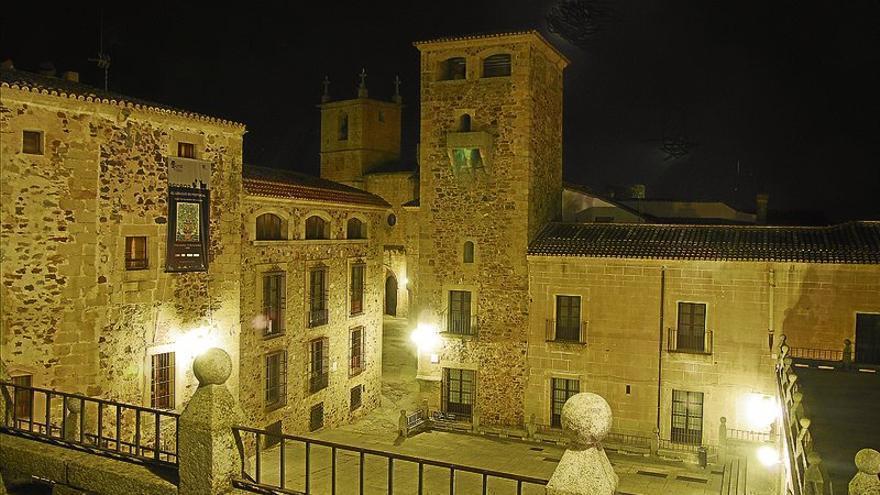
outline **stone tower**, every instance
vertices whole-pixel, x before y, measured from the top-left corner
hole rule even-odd
[[[383,101],[369,98],[365,81],[365,73],[362,73],[357,98],[340,101],[331,101],[326,91],[321,105],[321,147],[320,151],[321,177],[360,188],[364,187],[364,175],[379,168],[386,163],[398,161],[400,156],[401,132],[401,108],[400,99],[396,94],[394,102]]]
[[[419,372],[425,397],[435,407],[445,408],[449,390],[461,384],[446,381],[464,376],[475,384],[474,413],[484,423],[504,425],[523,424],[523,396],[527,372],[528,297],[527,246],[542,226],[560,216],[562,180],[562,87],[566,58],[535,31],[494,35],[451,38],[415,43],[421,54],[420,239],[420,265],[419,322],[433,325],[442,333],[438,352],[420,352]]]

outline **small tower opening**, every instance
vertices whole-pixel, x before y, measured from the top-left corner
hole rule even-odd
[[[339,115],[338,128],[338,140],[343,141],[348,139],[349,123],[349,118],[347,113],[343,113]]]
[[[471,132],[472,128],[472,119],[469,114],[465,113],[460,116],[458,122],[458,129],[457,127],[458,132]]]
[[[466,59],[463,57],[454,57],[445,60],[441,63],[439,80],[461,80],[466,79]]]

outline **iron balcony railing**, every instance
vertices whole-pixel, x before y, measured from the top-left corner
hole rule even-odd
[[[789,349],[789,356],[794,359],[798,359],[818,361],[829,361],[836,362],[843,361],[843,350],[822,349],[800,348],[793,347]]]
[[[477,321],[476,316],[466,313],[453,313],[448,313],[447,320],[447,333],[457,335],[475,335],[477,328]]]
[[[709,330],[699,333],[689,333],[679,332],[677,328],[667,328],[667,348],[668,352],[672,352],[698,354],[713,354],[713,332]]]
[[[544,493],[544,487],[550,480],[417,457],[388,451],[364,448],[311,438],[270,432],[263,430],[239,426],[233,428],[242,456],[241,476],[232,482],[235,487],[255,493],[280,493],[293,495],[312,494],[314,480],[320,476],[329,476],[329,494],[355,493],[351,487],[340,487],[341,482],[353,482],[355,477],[347,473],[339,474],[344,468],[339,458],[354,454],[357,458],[357,493],[363,495],[367,488],[365,483],[366,465],[368,460],[384,462],[385,489],[381,492],[391,495],[395,492],[395,478],[408,475],[416,478],[416,494],[421,495],[427,492],[428,481],[437,481],[437,469],[445,473],[449,495],[455,494],[461,484],[468,483],[468,489],[462,488],[460,493],[478,493],[469,486],[479,486],[482,494],[495,493],[507,493],[524,494],[524,488],[538,489],[533,493]],[[298,471],[288,470],[289,457],[301,446],[303,454],[296,467]],[[265,448],[266,444],[277,445],[277,452],[268,453]],[[249,470],[249,449],[253,449],[253,469]],[[296,477],[296,486],[291,486],[287,479]],[[400,487],[398,494],[406,492]]]
[[[557,320],[559,319],[546,319],[546,340],[556,342],[579,343],[587,343],[587,332],[588,322],[569,319]]]
[[[309,312],[309,327],[311,328],[327,324],[329,320],[329,309],[311,309]]]
[[[6,400],[2,429],[6,433],[49,441],[71,447],[124,458],[148,464],[176,467],[178,462],[177,446],[179,413],[173,412],[23,385],[0,381],[0,387]]]
[[[773,439],[770,432],[761,432],[748,430],[732,429],[728,428],[726,431],[726,439],[735,441],[757,443],[762,443],[769,442]]]

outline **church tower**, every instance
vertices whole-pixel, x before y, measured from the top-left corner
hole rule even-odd
[[[441,332],[437,351],[419,354],[419,373],[425,397],[431,406],[463,416],[471,415],[484,424],[521,425],[523,421],[523,396],[528,373],[526,357],[528,329],[529,284],[526,255],[529,242],[545,224],[560,216],[562,181],[562,83],[567,59],[536,31],[495,35],[449,38],[415,43],[421,54],[420,243],[418,311],[422,328],[434,328]]]
[[[364,175],[377,169],[388,162],[398,161],[400,157],[401,133],[401,98],[396,90],[394,100],[390,102],[369,98],[366,86],[366,73],[362,71],[358,88],[358,98],[340,101],[330,101],[329,92],[329,81],[325,79],[325,92],[319,107],[321,111],[321,121],[320,176],[324,178],[360,188],[364,188]]]

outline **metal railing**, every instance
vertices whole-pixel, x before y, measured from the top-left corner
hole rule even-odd
[[[447,317],[447,333],[457,335],[476,335],[477,321],[475,315],[464,313],[450,313]]]
[[[651,438],[639,435],[618,433],[613,431],[608,433],[604,441],[605,444],[618,446],[631,447],[642,449],[650,450],[651,446]]]
[[[547,319],[545,327],[545,335],[546,341],[573,343],[587,343],[587,322],[568,319],[567,320]]]
[[[672,352],[698,354],[712,354],[713,350],[713,331],[707,330],[702,333],[691,334],[679,333],[678,328],[667,328],[667,351]]]
[[[326,368],[320,371],[314,371],[310,372],[309,379],[309,392],[314,393],[327,387],[329,382],[329,373]]]
[[[329,309],[311,309],[309,312],[309,327],[311,328],[327,324],[329,320]]]
[[[54,390],[20,385],[0,380],[0,387],[6,400],[2,429],[6,433],[49,441],[66,446],[138,461],[143,463],[176,467],[178,462],[177,446],[179,413],[61,392]]]
[[[728,428],[726,431],[726,439],[729,440],[745,442],[762,443],[772,441],[771,432],[760,432],[748,430],[732,429]]]
[[[805,460],[801,462],[798,461],[799,457],[795,455],[798,432],[796,431],[797,425],[797,420],[792,424],[788,419],[790,416],[790,408],[789,397],[786,393],[786,386],[787,380],[786,371],[779,367],[776,372],[776,377],[777,395],[781,400],[783,407],[782,421],[783,433],[784,454],[783,458],[787,465],[788,477],[789,477],[788,484],[792,491],[793,495],[801,495],[804,490],[804,476],[806,468]],[[805,455],[799,458],[804,459]]]
[[[463,465],[380,450],[364,448],[311,438],[292,435],[273,433],[263,430],[239,426],[232,428],[242,453],[241,477],[232,482],[238,488],[257,493],[279,493],[297,495],[312,493],[312,480],[319,474],[329,474],[330,494],[341,493],[340,480],[353,481],[353,477],[339,476],[341,454],[355,454],[357,458],[357,493],[363,495],[366,488],[364,480],[366,472],[365,466],[368,459],[379,458],[385,462],[386,494],[394,494],[395,484],[395,467],[405,463],[416,468],[416,493],[420,495],[426,492],[427,466],[448,471],[448,494],[456,494],[456,473],[468,473],[479,476],[479,480],[471,480],[480,484],[483,495],[489,493],[490,481],[499,480],[492,484],[492,493],[498,493],[499,484],[509,485],[511,492],[521,495],[525,486],[544,487],[550,480]],[[302,474],[301,487],[294,488],[288,485],[288,447],[303,446],[304,453],[301,465],[297,466]],[[277,452],[272,452],[277,469],[273,471],[274,482],[266,479],[263,471],[265,460],[262,446],[268,443],[278,444]],[[318,447],[323,448],[324,453],[329,455],[329,473],[326,466],[313,466],[313,456],[317,455]],[[253,473],[247,472],[248,458],[244,450],[247,445],[253,445],[255,454]],[[477,493],[470,489],[464,493]],[[348,488],[344,493],[353,493]]]
[[[659,448],[672,451],[696,453],[703,450],[710,454],[714,453],[716,447],[712,445],[702,445],[701,435],[687,434],[673,434],[671,439],[659,439]]]
[[[789,349],[789,356],[795,359],[800,359],[820,361],[843,361],[843,350],[823,349],[801,348],[793,347]]]

